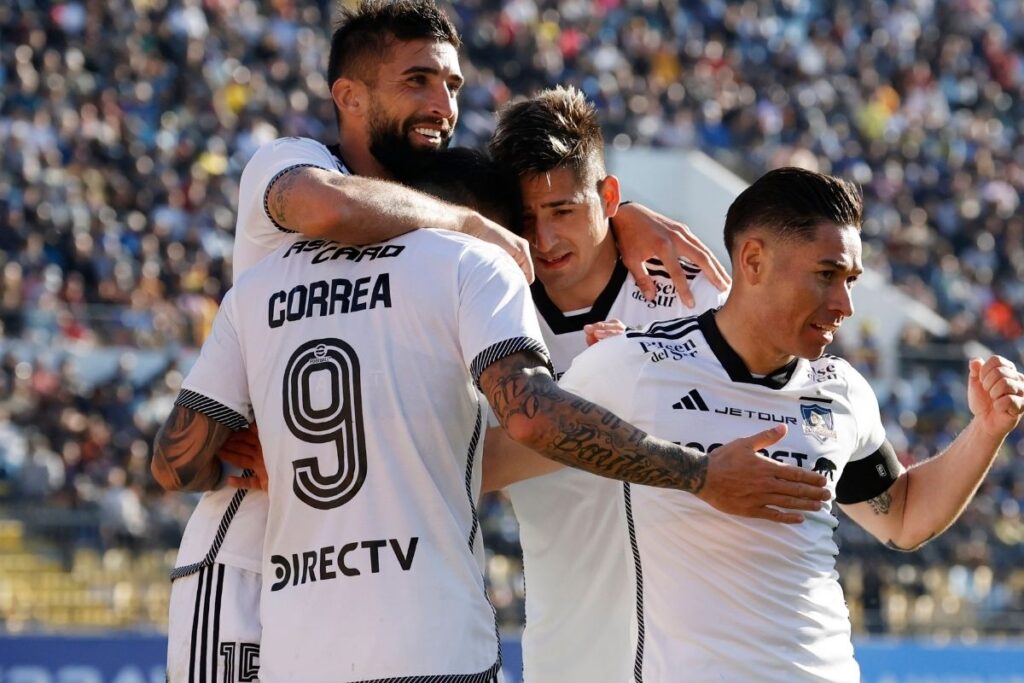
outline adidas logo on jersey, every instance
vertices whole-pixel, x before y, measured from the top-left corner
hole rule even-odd
[[[673,409],[682,410],[695,410],[704,412],[708,412],[709,408],[697,390],[694,389],[684,396],[677,402],[672,405]]]

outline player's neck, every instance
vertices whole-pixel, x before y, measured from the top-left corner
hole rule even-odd
[[[339,146],[340,154],[347,168],[354,174],[360,176],[385,180],[393,180],[393,176],[385,168],[374,156],[370,151],[368,145],[361,140],[356,135],[343,133],[340,139]]]
[[[766,376],[772,373],[792,361],[793,357],[775,349],[764,342],[770,336],[757,325],[761,318],[756,312],[744,310],[743,306],[735,301],[735,297],[731,296],[715,315],[715,322],[723,338],[742,360],[752,375]]]
[[[559,289],[544,287],[548,297],[558,310],[564,313],[591,308],[607,286],[614,272],[619,255],[610,231],[599,251],[591,268],[580,281],[571,286]]]

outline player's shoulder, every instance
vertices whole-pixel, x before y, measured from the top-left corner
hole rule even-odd
[[[277,166],[283,163],[291,166],[305,164],[345,172],[340,162],[325,144],[314,139],[302,137],[281,137],[262,144],[255,152],[246,165],[245,169],[251,173],[262,169],[266,167]]]
[[[824,354],[818,358],[808,362],[809,379],[813,382],[821,383],[838,392],[846,394],[854,401],[869,394],[873,396],[874,392],[868,381],[855,367],[842,357],[830,354]]]
[[[665,268],[663,261],[657,258],[651,258],[646,262],[648,275],[657,280],[671,282],[672,280],[671,276]],[[685,259],[681,258],[678,261],[686,276],[687,280],[691,281],[700,276],[703,271],[700,267]]]
[[[514,264],[514,260],[500,247],[471,236],[450,230],[424,226],[419,229],[405,234],[399,239],[426,254],[435,255],[449,255],[468,265],[480,263],[508,262]]]
[[[628,329],[623,336],[633,340],[650,339],[679,340],[699,334],[700,326],[699,315],[689,315],[652,322],[637,328]]]

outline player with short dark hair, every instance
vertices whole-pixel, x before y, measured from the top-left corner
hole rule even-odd
[[[490,148],[495,157],[518,174],[525,202],[523,235],[530,241],[537,279],[532,288],[544,340],[550,351],[557,376],[569,368],[572,359],[586,348],[586,331],[611,317],[635,326],[719,306],[721,295],[699,268],[684,263],[696,308],[686,308],[661,265],[651,267],[659,295],[648,303],[622,262],[608,223],[619,207],[619,182],[605,169],[602,136],[595,109],[578,89],[558,87],[502,109]],[[507,487],[519,524],[526,579],[526,622],[523,637],[524,679],[533,683],[588,683],[599,680],[626,680],[631,675],[630,621],[636,598],[636,583],[627,564],[630,520],[625,506],[629,485],[572,469],[556,470],[559,465],[518,448],[499,432],[489,433],[484,464],[484,489]],[[808,474],[755,458],[737,462],[737,469],[759,478],[758,495],[748,500],[750,507],[729,511],[793,522],[801,520],[800,514],[764,507],[770,497],[790,489],[786,476]],[[818,505],[818,499],[801,500],[801,506]],[[631,395],[632,387],[623,384],[621,391]]]
[[[755,426],[775,425],[778,442],[763,450],[763,456],[825,475],[834,499],[853,520],[891,547],[910,551],[929,541],[955,521],[986,474],[1006,435],[1016,427],[1024,410],[1024,378],[1010,362],[998,356],[969,362],[968,395],[973,420],[943,453],[904,470],[886,437],[875,396],[867,381],[846,361],[823,353],[844,320],[854,314],[850,291],[862,271],[860,229],[861,199],[855,188],[844,181],[799,169],[782,169],[766,174],[735,200],[728,220],[734,281],[726,302],[720,310],[657,323],[598,344],[579,356],[562,379],[562,386],[612,410],[654,434],[709,453]],[[803,524],[786,526],[721,514],[695,498],[632,485],[629,503],[633,518],[631,564],[639,582],[633,636],[635,681],[692,681],[736,681],[850,683],[861,680],[851,644],[849,616],[836,573],[833,502],[807,514]]]

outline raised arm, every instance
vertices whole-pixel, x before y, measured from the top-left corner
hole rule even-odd
[[[816,510],[828,496],[821,476],[763,458],[755,452],[782,438],[786,431],[778,428],[724,445],[708,456],[647,434],[603,408],[559,388],[539,357],[529,352],[517,352],[493,363],[481,374],[480,384],[501,424],[512,439],[561,464],[576,467],[598,475],[639,484],[678,489],[692,493],[723,512],[796,524],[804,519],[798,513],[782,512],[769,505],[799,510]]]
[[[469,208],[446,203],[431,196],[393,182],[357,176],[350,176],[312,166],[295,166],[277,176],[267,190],[265,199],[268,213],[278,226],[313,238],[334,240],[342,243],[359,245],[380,242],[425,226],[462,232],[499,246],[512,256],[531,282],[534,277],[528,242]]]
[[[1005,358],[994,356],[983,363],[975,358],[970,363],[968,397],[973,419],[945,451],[904,471],[887,491],[865,502],[843,506],[844,511],[859,524],[891,548],[906,551],[914,550],[944,531],[959,517],[989,470],[1006,436],[1019,424],[1024,408],[1024,376]]]
[[[155,439],[151,471],[157,482],[167,491],[203,491],[213,489],[220,479],[222,470],[221,461],[215,456],[233,432],[231,428],[203,414],[176,404]]]

